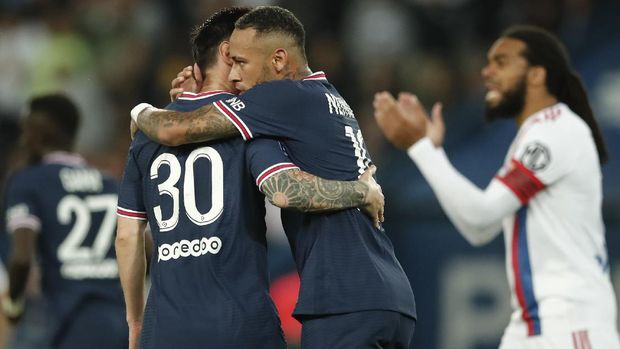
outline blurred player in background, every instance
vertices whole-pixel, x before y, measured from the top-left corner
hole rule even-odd
[[[237,97],[219,101],[188,113],[159,110],[143,104],[133,109],[132,114],[141,130],[153,139],[166,144],[183,144],[241,135],[247,141],[257,137],[278,137],[291,159],[302,169],[327,178],[349,180],[357,178],[371,163],[357,122],[351,109],[322,72],[312,73],[308,66],[305,51],[305,34],[303,26],[293,14],[280,7],[268,6],[257,8],[240,18],[231,37],[230,52],[233,63],[230,78],[243,93]],[[315,215],[282,210],[282,218],[301,279],[301,289],[294,315],[302,322],[302,348],[409,348],[415,325],[415,308],[413,294],[408,280],[395,256],[391,242],[383,230],[375,228],[374,223],[357,210],[345,210],[335,213]],[[284,192],[292,180],[285,176],[264,181],[259,174],[258,186],[279,207],[294,199]],[[268,166],[251,167],[254,175],[270,171]],[[264,151],[252,156],[266,156]]]
[[[514,118],[520,128],[505,158],[505,163],[485,190],[481,190],[460,174],[450,163],[441,147],[444,135],[440,104],[434,105],[430,121],[416,97],[410,94],[401,94],[397,101],[386,92],[375,95],[375,116],[386,137],[396,146],[407,151],[433,189],[447,215],[466,239],[475,246],[487,243],[497,236],[503,227],[506,251],[506,265],[512,296],[513,313],[500,345],[501,349],[534,348],[620,349],[616,327],[616,302],[610,279],[602,215],[602,184],[601,165],[607,161],[607,150],[581,81],[571,66],[565,49],[558,39],[549,33],[536,27],[520,26],[508,29],[489,49],[487,65],[481,71],[488,91],[486,95],[487,119]]]
[[[372,170],[366,173],[365,182],[357,181],[343,182],[323,180],[299,170],[288,158],[277,141],[262,139],[246,145],[240,137],[224,141],[169,147],[152,142],[139,131],[132,143],[121,188],[118,207],[118,233],[116,245],[127,307],[127,319],[130,329],[130,348],[137,348],[139,339],[141,348],[286,348],[279,320],[269,294],[264,199],[256,185],[286,177],[289,182],[285,191],[289,196],[287,207],[307,211],[324,211],[363,206],[382,212],[383,196],[375,182],[371,192]],[[171,110],[190,111],[214,102],[232,98],[234,89],[228,78],[232,62],[229,56],[229,38],[236,20],[249,10],[241,8],[228,8],[215,13],[192,33],[193,57],[196,63],[193,69],[199,93],[184,93],[166,108]],[[143,232],[147,218],[153,231],[157,255],[150,270],[152,283],[145,310],[143,300],[145,266]],[[264,167],[263,172],[253,178],[249,168]],[[228,121],[223,121],[221,126],[229,126]],[[377,202],[369,203],[371,195]]]
[[[42,270],[42,290],[49,303],[53,348],[126,348],[128,335],[124,320],[123,299],[113,245],[118,184],[97,170],[88,166],[80,156],[72,152],[79,126],[80,116],[74,103],[63,95],[52,94],[33,98],[28,105],[28,111],[23,124],[22,144],[24,148],[27,165],[8,178],[5,202],[7,230],[11,236],[11,250],[8,264],[9,282],[9,295],[2,300],[3,313],[13,322],[18,322],[24,310],[24,292],[35,254]]]

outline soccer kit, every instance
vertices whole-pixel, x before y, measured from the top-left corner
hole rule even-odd
[[[573,348],[577,349],[620,348],[616,326],[616,305],[614,292],[610,280],[601,208],[602,200],[602,177],[596,148],[589,127],[562,102],[529,116],[522,125],[506,156],[505,163],[484,193],[470,192],[472,187],[456,174],[441,149],[436,149],[427,138],[417,143],[408,151],[437,194],[446,212],[466,238],[472,242],[482,243],[488,241],[503,227],[505,241],[507,274],[512,295],[513,314],[503,337],[500,348]],[[443,179],[433,178],[432,174],[441,172]],[[461,189],[451,188],[443,182],[450,182]],[[468,204],[461,194],[473,199]],[[447,191],[452,191],[452,197],[448,200]]]
[[[348,313],[368,311],[368,317],[376,310],[400,313],[409,322],[402,342],[409,342],[413,331],[415,315],[414,297],[408,280],[394,253],[392,243],[384,231],[374,227],[372,221],[358,209],[348,209],[330,213],[312,214],[282,210],[282,220],[294,257],[301,280],[299,296],[294,315],[303,322],[302,347],[328,348],[330,338],[335,341],[344,333],[367,325],[372,326],[360,335],[370,337],[374,328],[371,321],[362,324],[349,322],[347,326],[333,326],[330,331],[317,330],[316,336],[305,326],[306,320]],[[305,171],[326,179],[339,180],[356,180],[371,163],[358,123],[350,107],[326,78],[324,73],[317,72],[302,80],[280,80],[264,82],[238,96],[216,102],[215,106],[235,125],[245,140],[261,137],[274,137],[280,140],[291,161]],[[269,157],[268,152],[250,150],[250,156],[257,159],[250,167],[260,188],[272,169],[261,163],[260,159]],[[326,341],[312,345],[305,339],[318,336]],[[355,347],[375,344],[359,342]],[[325,194],[330,195],[329,188],[325,188]],[[318,329],[322,326],[311,326]]]
[[[18,233],[19,228],[27,228],[37,232],[37,251],[42,273],[41,288],[48,301],[52,327],[52,344],[54,348],[126,348],[128,333],[124,312],[124,302],[113,245],[116,223],[117,182],[97,170],[87,166],[80,156],[62,152],[54,152],[45,156],[42,162],[19,171],[10,178],[7,185],[5,206],[8,233]]]
[[[151,228],[156,252],[151,262],[151,285],[145,310],[141,339],[141,348],[286,348],[276,310],[269,295],[264,214],[264,197],[257,189],[250,173],[246,149],[255,145],[247,145],[239,138],[223,141],[168,147],[152,142],[139,131],[131,145],[119,196],[118,214],[126,218],[147,220]],[[233,98],[232,94],[222,91],[212,91],[198,94],[184,93],[167,108],[172,110],[190,111],[223,98]],[[278,154],[271,165],[280,164],[280,168],[294,168],[276,141],[266,140],[255,146],[266,147],[270,153]]]

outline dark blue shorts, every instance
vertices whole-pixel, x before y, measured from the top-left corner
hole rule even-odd
[[[367,348],[372,349],[409,349],[415,327],[415,319],[397,312],[380,310],[378,311],[363,311],[350,313],[320,316],[302,316],[302,329],[301,348],[306,349],[352,348],[361,349]]]
[[[90,300],[85,302],[74,312],[69,317],[53,338],[53,347],[59,349],[124,349],[128,347],[128,326],[125,317],[125,310],[124,305],[103,300]]]

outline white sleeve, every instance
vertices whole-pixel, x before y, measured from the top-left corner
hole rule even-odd
[[[408,149],[408,154],[418,167],[435,193],[444,211],[466,240],[473,245],[481,245],[489,242],[501,232],[502,219],[518,210],[522,204],[513,193],[497,179],[493,179],[488,187],[483,191],[457,171],[451,164],[442,148],[436,148],[429,138],[423,138]]]

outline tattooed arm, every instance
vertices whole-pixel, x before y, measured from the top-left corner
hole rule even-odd
[[[280,172],[265,180],[261,187],[262,190],[271,203],[278,207],[294,209],[306,212],[325,212],[357,207],[363,210],[377,225],[383,221],[383,214],[384,198],[380,187],[374,180],[372,176],[376,170],[374,166],[369,169],[356,181],[340,181],[323,179],[303,171],[295,169]]]
[[[239,132],[232,123],[211,104],[208,104],[198,109],[188,112],[182,112],[160,109],[152,107],[145,107],[139,111],[135,117],[138,128],[152,140],[158,143],[169,146],[175,146],[183,144],[194,143],[238,136]],[[131,112],[133,117],[134,111]]]

